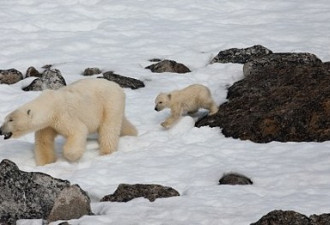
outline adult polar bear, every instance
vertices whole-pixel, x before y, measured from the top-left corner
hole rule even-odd
[[[66,141],[63,147],[63,151],[64,157],[70,161],[76,161],[82,156],[85,150],[87,134],[97,132],[99,136],[100,154],[109,154],[116,151],[120,136],[128,135],[137,136],[137,129],[125,118],[125,94],[121,87],[116,83],[102,79],[84,79],[57,90],[46,90],[42,92],[40,96],[20,107],[8,115],[0,129],[0,135],[4,135],[5,139],[12,137],[16,138],[28,133],[35,131],[35,154],[37,165],[43,165],[54,162],[56,159],[54,148],[54,139],[58,134],[65,137]]]

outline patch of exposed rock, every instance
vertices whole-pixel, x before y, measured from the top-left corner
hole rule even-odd
[[[9,69],[7,70],[0,70],[0,84],[12,84],[16,83],[24,78],[21,72],[15,69]]]
[[[155,63],[144,68],[146,69],[150,69],[152,72],[157,73],[169,72],[174,73],[186,73],[191,72],[189,68],[183,64],[181,63],[177,63],[176,61],[170,60],[162,60],[162,61]]]
[[[49,68],[44,71],[41,76],[32,81],[32,83],[26,87],[23,88],[24,91],[40,91],[44,90],[49,89],[55,90],[67,85],[64,78],[61,73],[58,69],[51,69]]]
[[[227,173],[226,175],[225,173],[219,181],[219,184],[222,185],[252,185],[253,183],[251,179],[241,174],[237,173]]]
[[[330,223],[330,214],[313,215],[309,217],[294,211],[289,211],[275,210],[270,212],[266,215],[256,222],[251,224],[252,225],[305,225],[329,225]]]
[[[246,48],[240,48],[242,49],[237,48],[233,48],[225,50],[219,52],[217,56],[212,59],[210,63],[241,63],[243,64],[255,58],[263,57],[264,56],[272,53],[272,51],[261,45],[254,45],[254,46]]]
[[[101,201],[122,202],[127,202],[135,198],[139,198],[142,197],[146,198],[150,201],[152,202],[156,200],[158,198],[165,198],[169,197],[180,196],[179,192],[178,192],[174,189],[170,187],[165,187],[160,185],[150,184],[136,184],[132,185],[128,184],[120,184],[117,189],[113,194],[105,196],[101,199]]]
[[[86,68],[83,73],[84,76],[90,76],[100,74],[103,72],[98,68],[94,67],[92,68]]]
[[[90,200],[86,193],[76,185],[70,185],[69,181],[57,179],[43,173],[33,172],[26,172],[19,170],[16,164],[8,160],[3,160],[0,164],[0,220],[0,224],[15,224],[16,220],[21,219],[44,219],[49,221],[75,219],[85,215],[91,215]]]
[[[35,67],[32,66],[27,69],[25,77],[41,77],[42,75],[43,74],[39,72]]]
[[[103,73],[103,77],[98,77],[100,78],[104,78],[110,81],[112,81],[118,84],[123,88],[127,88],[136,89],[140,88],[145,87],[145,84],[141,81],[137,79],[120,75],[113,73],[115,72],[110,71],[108,72]]]
[[[262,143],[273,141],[279,141],[283,142],[292,141],[323,141],[330,140],[330,76],[329,67],[321,62],[318,58],[311,54],[306,53],[292,54],[287,53],[285,54],[273,54],[247,62],[249,69],[245,78],[235,83],[229,88],[227,97],[228,101],[221,105],[217,114],[203,118],[196,122],[197,127],[207,125],[213,127],[218,127],[222,128],[222,132],[225,136]]]

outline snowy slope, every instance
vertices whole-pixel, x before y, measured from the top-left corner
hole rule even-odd
[[[154,112],[154,99],[159,92],[182,88],[193,83],[200,83],[209,86],[218,104],[225,102],[227,86],[242,78],[242,65],[232,64],[218,64],[208,65],[209,60],[221,50],[234,47],[243,48],[257,44],[261,44],[275,52],[308,52],[316,54],[322,61],[330,61],[330,41],[329,36],[330,4],[327,0],[275,1],[253,0],[248,1],[198,0],[163,1],[127,0],[120,1],[91,0],[71,1],[14,0],[0,2],[0,23],[0,69],[15,68],[23,72],[30,66],[40,68],[46,64],[51,64],[61,71],[68,83],[85,78],[80,75],[86,67],[98,67],[104,71],[111,70],[123,75],[143,80],[147,87],[136,90],[125,89],[127,97],[127,116],[136,126],[140,133],[138,137],[125,137],[121,139],[118,152],[108,156],[99,156],[95,136],[89,139],[85,155],[79,162],[69,163],[61,155],[62,137],[55,140],[59,158],[56,163],[40,167],[35,166],[33,151],[33,133],[16,140],[0,140],[0,160],[6,158],[15,162],[22,170],[44,172],[80,185],[91,196],[93,212],[97,215],[70,221],[70,224],[118,224],[123,225],[140,224],[170,225],[195,224],[245,225],[256,221],[264,214],[275,209],[292,209],[307,215],[330,212],[330,142],[318,143],[279,143],[259,144],[224,137],[218,128],[194,128],[194,118],[184,117],[173,129],[165,130],[159,125],[168,115],[170,111]],[[99,203],[100,198],[113,192],[120,183],[153,183],[174,187],[182,196],[165,199],[159,199],[152,203],[145,199],[136,199],[126,203]],[[0,124],[4,119],[5,115],[20,105],[36,97],[39,92],[24,92],[20,89],[30,83],[31,78],[9,86],[0,84]],[[183,63],[193,71],[188,74],[154,74],[144,68],[152,58],[167,58]],[[255,181],[253,186],[219,186],[218,181],[222,174],[231,171],[243,173]],[[42,222],[28,220],[20,224],[39,224]]]

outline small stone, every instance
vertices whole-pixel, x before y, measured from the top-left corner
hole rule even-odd
[[[149,69],[153,72],[158,73],[168,72],[177,73],[186,73],[191,72],[190,69],[183,64],[177,62],[172,60],[163,60],[159,62],[145,67],[145,69]]]
[[[9,69],[7,70],[0,70],[0,84],[12,84],[17,83],[17,82],[22,80],[23,78],[23,76],[21,72],[15,69]]]
[[[229,174],[224,174],[222,178],[219,180],[219,184],[224,185],[224,184],[235,185],[252,185],[253,183],[251,179],[241,174],[235,173],[227,173]]]
[[[127,88],[136,89],[140,88],[145,87],[144,83],[141,81],[137,79],[123,76],[113,73],[115,72],[110,71],[109,72],[105,72],[103,75],[103,77],[98,77],[100,78],[104,78],[110,81],[112,81],[118,84],[123,88]]]
[[[86,68],[83,73],[84,76],[90,76],[98,74],[100,74],[103,72],[98,68]]]
[[[143,197],[148,199],[151,202],[155,201],[155,199],[160,198],[165,198],[169,197],[180,196],[180,194],[174,189],[170,187],[165,187],[160,185],[148,184],[136,184],[132,185],[128,184],[120,184],[114,194],[105,196],[101,199],[101,201],[122,202],[127,202],[135,198]]]

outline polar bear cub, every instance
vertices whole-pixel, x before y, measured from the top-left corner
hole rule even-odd
[[[19,137],[30,132],[35,132],[35,156],[37,165],[43,165],[54,162],[56,159],[54,148],[54,139],[59,134],[66,138],[63,150],[64,157],[71,161],[75,161],[82,157],[85,150],[87,135],[90,133],[98,133],[100,149],[100,154],[109,154],[117,150],[118,141],[120,136],[126,135],[137,136],[137,129],[125,118],[125,95],[123,89],[116,83],[102,79],[84,79],[57,90],[46,90],[41,93],[40,96],[20,107],[8,115],[0,129],[0,135],[4,135],[5,139],[13,138]]]
[[[160,111],[166,108],[171,108],[171,115],[163,122],[160,124],[165,128],[170,128],[182,115],[187,113],[190,114],[197,113],[198,109],[203,108],[209,110],[209,115],[212,115],[218,112],[218,108],[216,104],[212,98],[209,88],[203,85],[198,84],[194,84],[180,90],[175,90],[171,92],[167,93],[161,93],[156,97],[155,102],[155,110]]]

